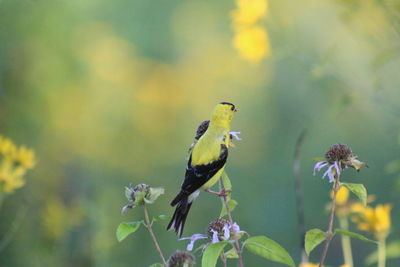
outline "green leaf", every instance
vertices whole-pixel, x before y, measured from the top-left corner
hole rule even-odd
[[[359,239],[363,241],[368,242],[377,243],[376,241],[369,239],[360,234],[344,230],[340,229],[335,229],[335,233],[337,233],[345,235],[350,237]]]
[[[238,204],[237,201],[236,201],[232,199],[231,198],[228,202],[228,206],[231,213],[234,210]],[[225,216],[226,214],[227,216],[227,210],[224,202],[223,201],[221,212],[219,217],[221,218]]]
[[[344,185],[346,187],[358,197],[364,206],[368,205],[367,204],[367,191],[363,184],[344,183],[343,183],[341,184]]]
[[[163,267],[163,264],[159,263],[156,263],[149,266],[150,267]]]
[[[392,242],[386,246],[386,257],[387,259],[391,259],[400,258],[400,241],[398,240]],[[378,255],[376,251],[375,251],[366,258],[365,263],[368,265],[370,265],[378,262]]]
[[[224,248],[229,242],[225,241],[221,241],[223,242],[218,242],[210,245],[206,248],[203,254],[202,261],[202,266],[205,267],[215,267],[217,263],[217,261],[222,252]]]
[[[145,198],[144,199],[145,202],[149,204],[153,204],[157,198],[165,192],[164,188],[158,187],[150,187],[148,192]]]
[[[308,231],[307,232],[305,236],[305,249],[308,256],[312,250],[326,239],[326,233],[319,229],[312,229]]]
[[[138,221],[134,222],[124,222],[119,225],[116,232],[116,236],[118,241],[120,242],[126,238],[129,234],[133,233],[138,230],[142,221]]]
[[[225,171],[222,174],[221,178],[224,185],[225,190],[232,190],[232,185],[229,177]]]
[[[238,256],[237,252],[235,248],[232,248],[226,252],[225,255],[227,258],[231,258],[233,259],[238,258]]]
[[[159,215],[154,217],[153,216],[153,221],[156,222],[160,220],[169,220],[173,217],[172,216],[166,215]]]
[[[292,267],[295,267],[295,264],[293,260],[286,250],[274,241],[264,236],[254,236],[256,237],[251,237],[246,240],[243,245],[245,247],[251,252],[256,255],[260,256],[266,259],[276,262],[282,263]]]

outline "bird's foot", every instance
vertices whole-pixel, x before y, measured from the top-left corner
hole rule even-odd
[[[216,192],[218,191],[213,191],[209,189],[206,189],[208,190],[204,190],[207,192],[221,197],[221,196],[223,197],[224,196],[228,196],[231,192],[231,190],[227,190],[223,189],[223,190]]]

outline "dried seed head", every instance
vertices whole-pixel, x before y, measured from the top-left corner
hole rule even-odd
[[[197,140],[199,140],[201,136],[205,133],[208,128],[210,121],[211,120],[205,120],[203,121],[202,121],[198,127],[195,138]]]
[[[146,184],[137,184],[139,185],[135,186],[134,191],[137,192],[147,192],[149,190],[150,186]]]
[[[358,171],[364,166],[368,167],[368,165],[364,162],[359,161],[357,155],[353,153],[351,149],[347,145],[341,144],[335,144],[330,147],[330,148],[325,154],[326,159],[329,164],[333,164],[336,162],[339,164],[340,168],[351,167],[357,170]]]
[[[217,219],[208,224],[207,231],[207,233],[212,235],[212,231],[211,230],[217,231],[218,233],[223,232],[223,228],[227,225],[229,225],[229,221],[221,218]]]
[[[353,153],[351,149],[347,145],[343,144],[333,144],[325,154],[325,157],[330,164],[332,164],[336,161],[337,162],[341,162],[350,160],[353,157],[357,157]]]
[[[177,251],[169,258],[168,263],[168,267],[193,267],[195,264],[195,259],[193,255],[187,252],[183,251]]]
[[[213,242],[221,241],[229,239],[230,233],[230,225],[229,221],[221,218],[220,218],[209,223],[207,229],[207,233],[209,237],[209,238],[213,240]]]

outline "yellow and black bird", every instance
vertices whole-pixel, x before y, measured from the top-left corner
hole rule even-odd
[[[215,184],[220,178],[226,163],[228,155],[228,149],[230,142],[230,124],[236,110],[235,105],[227,102],[221,102],[215,108],[210,121],[204,121],[199,127],[196,134],[195,141],[192,145],[184,179],[181,190],[171,202],[171,206],[177,206],[170,222],[167,228],[169,230],[174,229],[178,236],[182,235],[184,226],[188,213],[193,202],[198,196],[201,190],[207,190]]]

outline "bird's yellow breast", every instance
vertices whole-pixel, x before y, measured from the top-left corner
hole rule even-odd
[[[194,147],[192,151],[192,166],[209,164],[210,162],[215,161],[220,157],[221,151],[221,145],[223,144],[228,145],[226,143],[229,139],[229,125],[222,125],[224,126],[210,124],[210,125],[206,132],[198,141]]]
[[[201,187],[204,190],[209,189],[211,187],[216,183],[217,183],[220,178],[221,175],[224,170],[225,164],[214,176]]]
[[[229,138],[230,124],[225,122],[219,124],[211,122],[207,130],[204,134],[198,141],[193,148],[191,156],[191,165],[193,166],[206,165],[212,162],[219,160],[221,153],[221,145],[225,145],[228,147],[229,142]],[[225,164],[219,171],[200,188],[207,189],[213,186],[219,179],[224,169]]]

